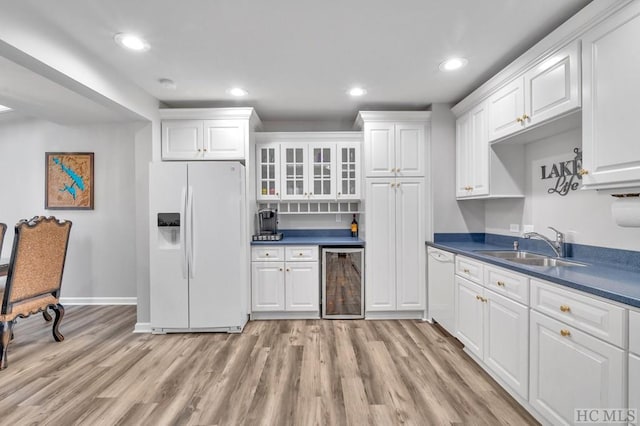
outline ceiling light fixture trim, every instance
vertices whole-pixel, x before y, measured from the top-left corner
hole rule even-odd
[[[238,97],[248,96],[248,91],[242,88],[238,87],[233,87],[228,90],[228,93],[233,96]]]
[[[458,57],[453,57],[443,61],[439,66],[439,70],[447,72],[454,71],[462,68],[468,64],[468,60],[466,58]]]
[[[146,51],[150,49],[150,45],[146,40],[139,36],[135,34],[122,32],[115,34],[114,39],[116,43],[122,47],[132,51],[141,52]]]
[[[367,90],[361,87],[352,87],[347,93],[351,96],[357,97],[362,96],[364,96],[367,92]]]

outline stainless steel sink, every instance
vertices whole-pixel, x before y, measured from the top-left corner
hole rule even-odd
[[[578,266],[583,267],[588,265],[586,264],[567,260],[560,258],[556,258],[534,253],[523,251],[504,250],[502,251],[478,251],[478,253],[502,259],[511,262],[524,265],[546,267],[557,267]]]
[[[503,250],[499,251],[478,251],[478,253],[507,260],[516,259],[542,259],[547,257],[547,256],[529,252],[525,251]]]
[[[587,266],[586,264],[557,258],[543,257],[544,258],[526,259],[504,259],[512,262],[520,264],[532,266],[553,267],[579,266],[582,267]]]

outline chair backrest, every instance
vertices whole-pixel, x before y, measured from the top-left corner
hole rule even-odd
[[[19,222],[15,228],[15,234],[6,283],[2,308],[3,314],[9,304],[41,295],[51,294],[58,298],[62,279],[70,231],[72,223],[68,221],[59,221],[54,217],[45,218],[41,216]]]
[[[1,256],[2,250],[4,237],[6,230],[7,227],[6,224],[2,223],[0,223],[0,254]]]

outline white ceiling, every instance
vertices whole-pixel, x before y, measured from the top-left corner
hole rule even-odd
[[[459,100],[584,6],[590,0],[448,0],[187,0],[21,0],[19,4],[27,21],[30,16],[40,24],[44,22],[78,43],[90,58],[97,58],[169,106],[192,106],[245,105],[254,106],[263,120],[326,119],[352,119],[359,109],[403,108],[420,109],[434,102],[454,102]],[[126,52],[114,43],[113,34],[125,31],[138,32],[150,42],[152,48],[146,53]],[[453,55],[465,56],[470,62],[465,69],[447,75],[438,70],[438,63]],[[251,94],[240,103],[225,92],[232,86],[244,86]],[[351,85],[361,85],[369,91],[364,98],[352,99],[345,93]],[[158,78],[170,78],[178,85],[175,90],[164,89],[158,82]]]

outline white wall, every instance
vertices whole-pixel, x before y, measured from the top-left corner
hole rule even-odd
[[[2,258],[9,255],[13,238],[13,227],[18,220],[38,215],[52,215],[73,221],[63,281],[62,297],[136,297],[136,197],[135,149],[136,134],[140,128],[140,124],[106,124],[66,127],[43,121],[30,119],[0,124],[0,221],[7,223],[9,229],[4,244]],[[94,152],[95,196],[95,209],[91,211],[44,210],[44,161],[46,151],[77,151]]]
[[[451,233],[484,232],[485,224],[485,210],[484,201],[476,200],[456,201],[455,196],[455,117],[450,110],[450,105],[442,104],[432,104],[432,113],[431,155],[430,168],[432,186],[433,214],[433,233]]]
[[[565,196],[547,193],[548,188],[555,185],[555,179],[541,180],[541,166],[546,164],[548,169],[553,163],[574,159],[573,149],[581,146],[581,132],[579,128],[538,141],[529,143],[525,150],[526,176],[526,200],[486,200],[486,232],[507,235],[515,235],[509,232],[509,224],[533,224],[534,230],[550,237],[555,236],[546,226],[556,227],[567,235],[567,242],[640,251],[640,228],[623,228],[616,225],[610,213],[611,205],[614,199],[610,195],[596,191],[572,191]]]

